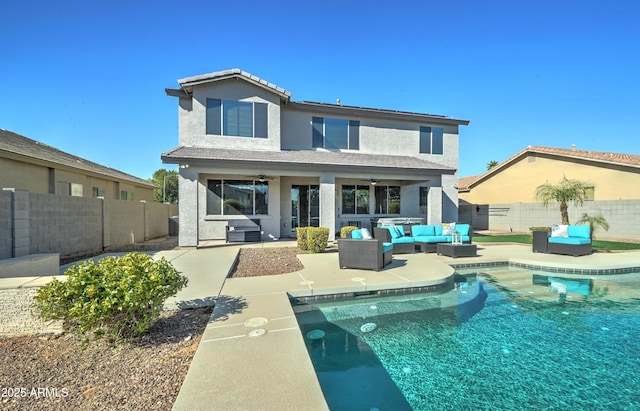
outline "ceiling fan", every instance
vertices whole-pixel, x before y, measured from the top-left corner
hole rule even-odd
[[[245,176],[245,178],[250,178],[248,179],[256,180],[260,182],[263,182],[274,179],[273,178],[264,174],[258,174],[256,175]]]

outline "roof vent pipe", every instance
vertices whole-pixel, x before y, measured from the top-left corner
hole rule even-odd
[[[571,146],[572,151],[575,151],[576,147],[575,143],[574,145],[573,143]]]
[[[340,105],[340,101],[339,97],[336,101],[336,104],[339,105]]]

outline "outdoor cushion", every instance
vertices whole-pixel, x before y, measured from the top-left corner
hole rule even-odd
[[[443,235],[442,225],[436,225],[434,226],[435,234],[436,236],[440,236]]]
[[[391,243],[383,242],[383,253],[385,253],[393,250],[393,244]]]
[[[399,232],[395,230],[394,226],[381,226],[381,228],[383,228],[387,229],[390,233],[392,239],[398,238],[400,237]]]
[[[442,234],[445,235],[451,235],[455,232],[456,228],[456,223],[443,223],[442,226]]]
[[[451,236],[435,235],[431,236],[414,236],[413,239],[417,242],[432,243],[436,243],[451,242],[452,240]]]
[[[351,238],[354,239],[363,239],[363,235],[361,230],[359,229],[351,231]]]
[[[590,227],[586,225],[583,226],[571,225],[569,226],[568,227],[568,233],[569,237],[578,237],[590,239]]]
[[[551,226],[551,237],[569,237],[568,230],[568,225],[555,225]]]
[[[365,228],[360,229],[363,240],[364,239],[371,239],[373,238],[371,233],[370,233],[369,229]]]
[[[409,244],[414,243],[414,239],[413,237],[403,236],[404,237],[392,238],[392,243],[397,244]]]
[[[456,230],[459,234],[463,236],[467,236],[467,239],[463,241],[467,241],[469,240],[468,238],[469,234],[470,226],[469,224],[457,224],[456,226]]]
[[[562,244],[577,245],[590,244],[590,241],[591,242],[589,238],[579,237],[549,237],[548,240],[549,243],[557,243]]]
[[[404,235],[404,229],[402,227],[396,226],[392,226],[392,227],[396,232],[398,235],[398,237],[403,237]]]
[[[412,235],[414,238],[420,236],[434,236],[435,234],[435,226],[431,225],[413,225],[415,226],[411,226],[411,231]]]

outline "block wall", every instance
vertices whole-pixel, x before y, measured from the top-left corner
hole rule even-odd
[[[11,191],[0,190],[0,259],[11,258],[13,246],[12,237],[12,196]]]
[[[77,197],[37,193],[30,193],[29,197],[30,203],[30,254],[53,253],[59,253],[64,256],[78,255],[102,249],[102,199]]]
[[[547,226],[561,223],[559,203],[552,203],[547,209],[539,203],[506,203],[504,204],[485,204],[481,205],[467,204],[460,206],[460,221],[470,223],[477,230],[488,230],[523,232],[529,232],[529,227],[540,226]],[[640,200],[607,200],[605,201],[586,201],[580,207],[572,203],[568,204],[569,222],[574,225],[585,213],[592,215],[602,215],[610,226],[609,230],[598,229],[595,233],[597,239],[607,240],[640,241],[640,219],[637,212],[640,206]]]
[[[32,193],[25,190],[0,189],[0,259],[4,259],[34,254],[59,253],[61,258],[102,251],[106,248],[117,247],[169,235],[169,217],[177,214],[177,205],[94,198],[65,196],[42,193]]]

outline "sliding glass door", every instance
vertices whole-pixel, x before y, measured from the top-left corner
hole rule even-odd
[[[305,227],[310,226],[315,227],[319,227],[319,185],[292,185],[291,192],[291,223],[292,233],[295,233],[295,229],[298,227]]]

